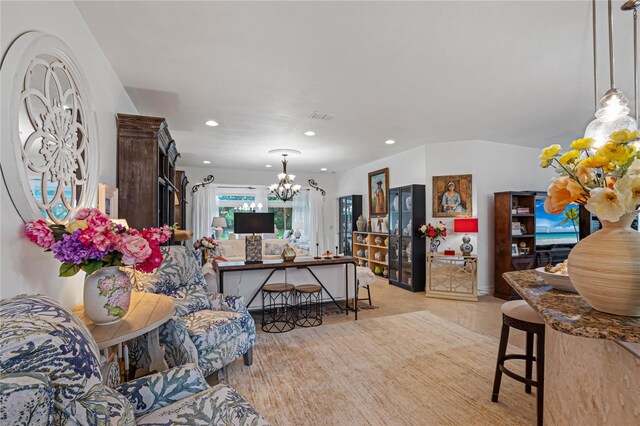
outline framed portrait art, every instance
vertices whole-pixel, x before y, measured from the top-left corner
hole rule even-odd
[[[389,168],[386,168],[371,172],[368,175],[369,210],[369,216],[371,217],[385,215],[388,213],[388,202],[389,180]]]
[[[447,176],[434,176],[432,190],[433,195],[432,208],[432,217],[472,217],[473,208],[472,205],[472,175],[451,175]]]

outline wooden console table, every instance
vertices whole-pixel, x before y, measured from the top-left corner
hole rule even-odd
[[[101,350],[117,345],[147,333],[147,340],[150,357],[150,371],[162,371],[169,368],[164,358],[164,352],[160,346],[158,328],[165,323],[174,315],[175,305],[171,297],[163,295],[144,292],[133,291],[129,310],[122,320],[114,324],[102,325],[96,325],[85,315],[83,304],[76,307],[72,310],[87,326],[95,340]]]
[[[355,258],[348,256],[342,256],[337,258],[305,259],[295,260],[291,262],[285,262],[282,260],[266,260],[262,263],[250,264],[243,262],[221,262],[216,260],[218,275],[219,292],[224,293],[224,272],[259,270],[271,270],[270,274],[265,279],[246,305],[247,309],[276,271],[292,268],[301,269],[306,269],[341,311],[346,311],[347,316],[350,310],[355,311],[355,321],[358,317],[357,304],[357,297],[354,297],[354,308],[350,308],[348,303],[349,295],[349,265],[353,265],[353,280],[354,294],[357,294],[357,281],[356,270],[357,262]],[[330,266],[331,265],[345,265],[345,308],[342,308],[313,271],[314,267]]]
[[[426,297],[473,301],[477,301],[477,256],[473,255],[466,256],[461,254],[453,255],[446,255],[439,253],[433,254],[429,253],[427,256],[427,274]]]

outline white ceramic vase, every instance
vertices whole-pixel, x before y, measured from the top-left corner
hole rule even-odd
[[[112,266],[99,269],[92,274],[85,277],[83,299],[85,315],[96,324],[101,325],[111,324],[120,321],[127,312],[130,304],[132,286],[128,275],[116,266]]]
[[[595,309],[606,313],[636,317],[640,315],[640,232],[633,230],[630,226],[637,214],[626,214],[617,222],[601,221],[603,228],[579,242],[570,253],[568,261],[568,270],[571,282],[582,297]]]
[[[356,222],[356,226],[358,231],[365,231],[367,223],[366,219],[361,215],[360,215]]]

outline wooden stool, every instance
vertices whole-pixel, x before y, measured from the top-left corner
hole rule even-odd
[[[502,373],[525,384],[525,392],[530,394],[532,386],[537,388],[537,424],[541,426],[543,422],[544,376],[544,348],[545,324],[543,318],[523,300],[515,300],[504,303],[501,308],[503,320],[492,397],[492,402],[498,402]],[[510,327],[526,331],[526,354],[506,354]],[[526,361],[525,372],[525,377],[515,374],[504,366],[505,360],[522,359]],[[536,381],[532,380],[532,361],[536,361]],[[536,348],[536,356],[533,356],[534,335],[537,335]]]
[[[295,298],[295,285],[284,283],[278,283],[276,284],[265,284],[262,290],[262,320],[261,325],[263,331],[271,333],[281,333],[289,331],[295,328],[296,315]],[[265,301],[269,302],[265,305]]]
[[[314,327],[322,324],[323,311],[322,310],[322,286],[315,284],[306,284],[296,286],[296,293],[298,299],[296,321],[296,325],[303,327]]]

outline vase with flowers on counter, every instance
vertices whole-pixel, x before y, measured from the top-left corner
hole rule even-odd
[[[96,324],[101,325],[119,322],[129,309],[132,286],[129,275],[120,268],[127,267],[146,273],[152,273],[163,261],[160,245],[169,240],[173,232],[173,228],[166,225],[161,228],[146,228],[141,231],[126,228],[113,222],[98,209],[86,208],[78,211],[74,219],[65,225],[51,223],[41,220],[30,222],[25,225],[25,235],[33,242],[47,251],[52,251],[55,258],[61,262],[59,273],[60,277],[70,277],[82,270],[86,273],[84,284],[83,299],[85,315]]]
[[[555,168],[556,175],[549,187],[544,207],[549,214],[560,214],[568,204],[583,205],[590,212],[597,216],[602,225],[602,229],[579,241],[570,252],[568,260],[568,271],[571,282],[578,292],[594,309],[611,314],[631,316],[640,316],[640,233],[631,228],[631,224],[637,216],[640,205],[640,159],[638,131],[622,130],[611,134],[609,140],[601,146],[597,146],[594,139],[586,138],[573,141],[570,145],[571,150],[562,153],[561,145],[552,145],[542,150],[540,166],[544,168]]]
[[[439,221],[436,225],[428,224],[418,227],[418,232],[422,238],[428,237],[430,242],[430,253],[437,253],[442,240],[446,239],[447,233],[447,229],[443,222]]]

